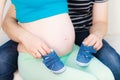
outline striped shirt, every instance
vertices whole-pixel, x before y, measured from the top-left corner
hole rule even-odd
[[[93,4],[96,2],[104,2],[108,0],[68,0],[69,14],[73,23],[75,30],[76,31],[87,30],[91,27],[89,26],[92,26],[92,14]]]

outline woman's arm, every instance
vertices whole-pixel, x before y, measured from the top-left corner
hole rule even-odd
[[[21,44],[23,44],[27,51],[33,55],[35,57],[41,57],[41,54],[44,55],[50,52],[50,50],[46,44],[42,41],[39,39],[40,38],[27,31],[22,28],[18,23],[16,19],[15,14],[16,13],[13,5],[11,6],[10,7],[6,15],[5,19],[3,23],[3,29],[10,38],[15,41]],[[35,53],[41,53],[36,55],[35,54]]]
[[[1,0],[0,3],[0,28],[2,24],[2,20],[4,9],[6,1],[7,0]]]
[[[99,50],[102,46],[102,40],[105,35],[106,35],[108,26],[108,2],[103,2],[105,3],[95,3],[93,7],[93,24],[91,28],[90,29],[90,35],[84,40],[84,44],[88,46],[89,46],[93,45],[96,50]]]

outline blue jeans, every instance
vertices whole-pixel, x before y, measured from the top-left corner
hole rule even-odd
[[[103,38],[103,42],[102,40],[103,44],[103,47],[96,53],[98,54],[93,55],[97,58],[104,64],[112,70],[110,71],[112,71],[115,78],[115,80],[120,80],[120,76],[119,78],[120,74],[120,69],[119,71],[120,67],[120,54],[119,56],[115,49],[113,49]],[[76,36],[75,43],[78,45],[80,45],[85,38],[89,35],[89,31],[84,31],[80,32],[76,32],[75,34]]]
[[[17,69],[17,59],[18,55],[17,50],[17,43],[16,43],[12,41],[8,41],[8,42],[1,46],[0,49],[0,80],[12,80],[13,76],[13,74]],[[104,40],[103,41],[103,47],[99,50],[95,56],[104,64],[110,68],[114,75],[115,79],[116,80],[120,80],[119,75],[120,77],[120,70],[119,72],[120,66],[120,57],[116,51]],[[88,31],[85,31],[81,32],[76,32],[76,39],[75,43],[78,45],[80,45],[85,38],[89,35],[89,32]]]
[[[17,43],[16,43],[12,41],[8,41],[8,42],[1,46],[0,47],[0,80],[13,80],[13,76],[14,78],[13,74],[17,69],[17,60],[18,56],[17,47]]]

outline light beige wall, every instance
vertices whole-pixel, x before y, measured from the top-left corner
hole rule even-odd
[[[1,28],[1,25],[0,28],[0,45],[1,45],[8,40],[9,40],[9,39],[6,35]],[[4,18],[9,6],[10,6],[11,3],[10,0],[7,0],[7,2],[4,12],[3,18]]]
[[[120,34],[120,0],[109,0],[109,29],[108,33],[111,34]]]

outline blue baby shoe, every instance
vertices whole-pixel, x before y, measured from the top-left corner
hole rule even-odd
[[[46,67],[52,71],[53,73],[58,74],[63,72],[67,69],[64,67],[64,65],[60,59],[57,55],[55,51],[53,49],[50,54],[49,52],[49,54],[42,57],[43,58],[43,62],[46,66]]]
[[[88,66],[90,61],[94,56],[91,54],[96,53],[96,50],[92,47],[94,46],[86,46],[82,43],[77,55],[76,61],[78,65],[83,66]]]

